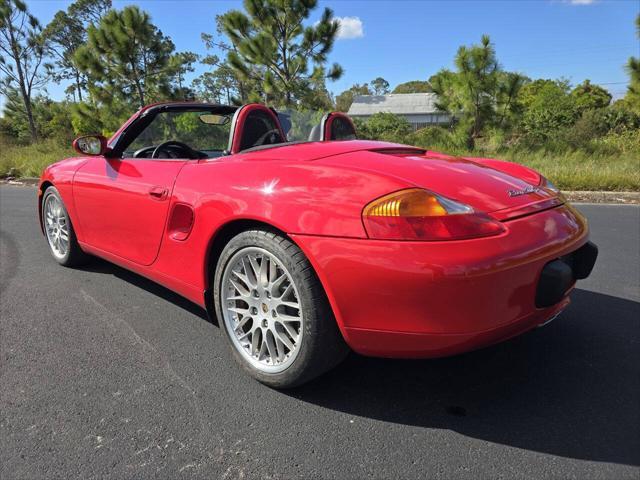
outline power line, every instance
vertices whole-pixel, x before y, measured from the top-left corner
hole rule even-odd
[[[579,48],[551,50],[542,51],[538,50],[529,55],[525,53],[517,55],[507,55],[503,57],[500,55],[497,56],[504,58],[519,58],[524,55],[530,58],[545,58],[554,55],[561,55],[577,53],[590,53],[596,51],[614,51],[620,48],[626,47],[630,44],[616,44],[614,45],[602,45],[584,48],[584,47]]]
[[[523,58],[523,62],[526,66],[525,68],[529,69],[532,67],[547,67],[570,66],[577,66],[592,65],[595,63],[592,61],[584,60],[580,60],[576,62],[572,61],[563,62],[555,61],[551,63],[541,62],[530,62]],[[614,63],[623,67],[627,60],[613,58],[609,58],[605,60],[599,60],[597,63],[600,65],[605,64],[609,64],[609,65]],[[506,63],[501,61],[500,63],[502,64]],[[513,63],[512,61],[507,63]]]

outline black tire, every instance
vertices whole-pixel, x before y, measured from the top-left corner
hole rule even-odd
[[[45,239],[49,247],[49,250],[53,258],[60,264],[67,267],[75,267],[86,263],[91,257],[83,252],[79,245],[69,216],[63,201],[57,189],[53,186],[49,186],[44,193],[41,207],[42,227],[45,234]],[[64,255],[61,256],[56,254],[47,233],[45,207],[47,204],[47,199],[53,195],[59,201],[68,226],[69,242],[69,247]]]
[[[214,280],[214,303],[217,317],[224,331],[235,359],[253,378],[270,387],[281,389],[297,387],[319,376],[339,364],[348,354],[349,350],[342,337],[323,288],[306,256],[295,244],[288,239],[274,232],[259,230],[252,230],[243,232],[232,238],[223,250],[217,263]],[[265,250],[274,256],[286,267],[297,289],[303,321],[303,330],[296,357],[286,369],[277,373],[268,373],[260,370],[250,363],[234,344],[223,314],[222,283],[225,269],[232,258],[238,251],[248,247],[257,247]]]

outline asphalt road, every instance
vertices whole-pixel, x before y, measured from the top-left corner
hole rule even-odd
[[[342,366],[313,383],[288,394],[271,390],[249,379],[234,363],[219,329],[206,320],[203,312],[178,296],[138,276],[99,260],[80,271],[59,267],[50,256],[36,221],[34,188],[0,186],[0,264],[1,276],[0,345],[0,478],[7,480],[22,478],[306,478],[577,478],[638,478],[640,474],[640,208],[633,206],[579,206],[591,221],[593,240],[600,245],[600,258],[592,277],[580,284],[567,311],[554,323],[496,347],[447,359],[427,361],[393,361],[350,356]]]

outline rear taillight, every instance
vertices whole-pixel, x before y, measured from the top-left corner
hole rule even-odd
[[[363,221],[368,236],[373,239],[438,241],[466,239],[500,234],[506,230],[504,226],[484,213],[476,212],[469,206],[419,188],[404,190],[390,194],[375,200],[366,206],[363,212]]]

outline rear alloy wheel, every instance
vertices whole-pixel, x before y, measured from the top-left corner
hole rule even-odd
[[[235,346],[253,366],[262,371],[276,373],[285,370],[296,358],[304,327],[298,294],[290,274],[277,258],[264,249],[255,247],[247,247],[240,250],[230,259],[222,279],[223,291],[226,295],[223,307],[223,314],[226,328],[232,333],[231,338]]]
[[[259,230],[244,232],[233,238],[223,251],[216,272],[214,293],[217,313],[231,344],[234,356],[253,377],[270,386],[278,388],[290,388],[301,384],[321,374],[341,361],[348,350],[340,334],[321,286],[304,254],[289,240],[274,233]]]
[[[42,223],[46,238],[52,255],[57,262],[65,266],[72,266],[79,265],[86,262],[88,257],[81,249],[77,242],[74,230],[65,207],[59,194],[56,188],[52,186],[47,188],[44,194],[42,204]]]

